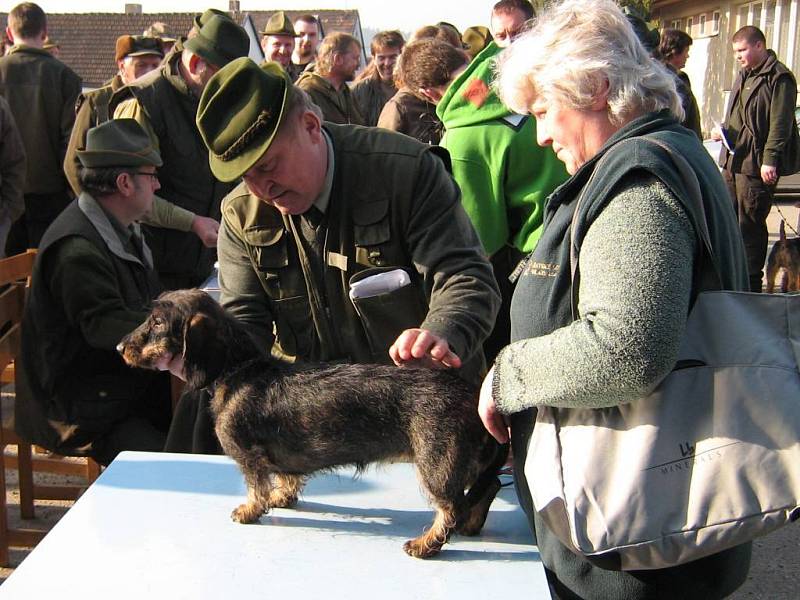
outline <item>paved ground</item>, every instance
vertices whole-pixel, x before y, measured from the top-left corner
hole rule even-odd
[[[730,598],[737,600],[795,600],[799,598],[798,579],[800,572],[800,525],[795,524],[754,542],[753,561],[747,583]],[[68,510],[71,502],[37,502],[37,518],[32,521],[21,521],[18,510],[19,496],[16,487],[16,472],[7,470],[7,501],[9,505],[11,526],[16,528],[21,526],[49,530]],[[797,228],[799,209],[790,204],[774,207],[769,219],[770,247],[778,237],[778,228],[781,218],[780,210],[792,227]],[[11,549],[12,568],[0,569],[0,584],[27,555],[29,551],[18,549]],[[45,476],[49,482],[55,480],[65,483],[80,484],[80,480],[53,476]],[[787,235],[793,235],[790,231],[787,227]]]

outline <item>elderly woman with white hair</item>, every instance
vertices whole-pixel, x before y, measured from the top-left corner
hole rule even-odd
[[[511,437],[519,497],[533,528],[555,598],[721,598],[742,584],[749,568],[750,543],[672,568],[640,571],[603,570],[565,547],[533,508],[525,467],[538,461],[530,442],[537,405],[564,408],[605,408],[632,402],[650,392],[674,367],[692,301],[707,284],[699,275],[705,253],[695,225],[706,219],[723,289],[744,289],[748,285],[742,243],[731,205],[718,170],[694,134],[678,124],[683,113],[673,77],[641,46],[624,14],[612,0],[564,0],[551,8],[498,59],[496,87],[502,100],[515,111],[536,117],[538,143],[551,146],[573,176],[548,198],[543,234],[535,250],[523,264],[512,303],[512,343],[500,352],[482,387],[479,412],[488,430],[501,442]],[[688,160],[700,184],[703,208],[693,208],[689,187],[667,151],[654,140]],[[580,260],[576,283],[577,315],[572,314],[571,250]]]

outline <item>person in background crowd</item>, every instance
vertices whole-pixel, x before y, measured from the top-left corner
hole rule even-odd
[[[50,53],[54,57],[58,59],[60,56],[60,44],[54,41],[53,41],[48,37],[46,37],[42,48]]]
[[[455,48],[462,49],[463,45],[461,41],[461,36],[454,27],[444,27],[437,25],[429,25],[418,28],[411,36],[410,43],[424,39],[438,39],[448,43]]]
[[[216,259],[215,247],[221,198],[233,187],[216,180],[209,169],[204,145],[194,122],[200,94],[214,73],[231,60],[248,54],[250,41],[246,32],[229,18],[214,14],[205,22],[198,34],[184,42],[182,51],[173,53],[163,65],[115,93],[109,106],[115,118],[133,117],[143,126],[161,155],[164,163],[159,172],[162,198],[186,210],[187,223],[176,230],[145,226],[145,234],[153,251],[154,264],[164,288],[173,289],[198,286],[209,277]],[[202,239],[186,232],[192,227],[193,214],[206,217]]]
[[[351,91],[367,126],[375,126],[377,122],[384,105],[397,91],[394,80],[394,70],[396,62],[402,51],[405,41],[400,31],[383,31],[376,34],[371,41],[371,52],[372,60],[365,70],[359,75]]]
[[[675,365],[693,296],[705,289],[698,274],[708,266],[694,223],[706,221],[722,289],[743,290],[747,281],[741,240],[720,173],[697,137],[678,123],[683,114],[674,79],[644,48],[614,0],[566,0],[553,5],[499,57],[497,87],[499,98],[514,111],[536,117],[538,143],[552,146],[572,177],[548,198],[543,232],[517,283],[511,307],[512,342],[499,354],[480,391],[479,413],[488,431],[500,441],[511,439],[518,496],[529,519],[554,598],[650,599],[667,598],[710,600],[727,597],[747,579],[751,548],[749,543],[673,568],[632,571],[603,569],[565,547],[533,506],[530,490],[538,461],[546,460],[530,442],[538,406],[557,407],[561,410],[609,408],[631,403],[651,392]],[[703,208],[690,201],[691,193],[668,152],[650,140],[657,139],[687,160],[700,182]],[[570,252],[580,257],[580,276],[573,290]],[[572,310],[573,292],[578,305],[574,318]]]
[[[27,161],[26,179],[24,189],[25,212],[13,225],[7,240],[6,251],[9,256],[37,246],[47,227],[70,202],[71,194],[62,167],[75,115],[74,110],[76,100],[81,91],[81,80],[72,70],[42,48],[47,35],[46,14],[37,4],[27,2],[15,6],[8,16],[7,34],[15,44],[0,61],[0,93],[8,102],[23,140]]]
[[[364,125],[365,121],[347,84],[353,80],[361,59],[361,46],[354,36],[344,33],[338,32],[326,36],[318,48],[317,59],[314,71],[304,71],[297,80],[297,86],[307,92],[322,111],[324,120],[334,123]]]
[[[178,38],[173,34],[166,23],[158,21],[153,23],[143,31],[142,35],[146,37],[156,38],[160,40],[163,52],[165,55],[169,53],[177,42]]]
[[[671,72],[678,78],[678,89],[685,115],[682,125],[695,132],[702,141],[702,134],[699,109],[694,95],[691,89],[691,83],[688,76],[683,70],[688,59],[690,50],[693,40],[687,33],[674,29],[666,29],[661,36],[659,47],[660,58]]]
[[[762,291],[763,269],[767,251],[768,233],[766,221],[772,205],[776,185],[780,176],[792,174],[800,170],[800,137],[794,115],[797,95],[796,79],[792,73],[766,45],[766,38],[757,27],[747,26],[737,30],[732,39],[733,52],[741,68],[733,85],[723,127],[725,139],[720,156],[720,165],[739,219],[739,224],[746,251],[751,292]]]
[[[315,58],[318,45],[322,38],[321,25],[316,17],[310,14],[306,14],[298,17],[294,22],[294,27],[297,37],[297,41],[294,52],[292,56],[292,70],[296,73],[295,80],[300,73],[314,63]]]
[[[113,94],[126,85],[131,83],[145,74],[158,68],[164,56],[163,49],[159,38],[140,36],[123,35],[117,38],[115,46],[115,60],[118,71],[114,77],[100,88],[80,95],[76,105],[76,115],[64,163],[64,171],[76,196],[81,193],[78,177],[80,166],[77,150],[83,148],[88,130],[110,119],[109,104]]]
[[[442,124],[436,113],[436,103],[440,100],[452,79],[465,69],[469,59],[465,52],[440,39],[432,38],[424,38],[407,44],[396,66],[397,78],[401,85],[399,91],[385,104],[378,121],[378,126],[405,134],[422,142],[435,145],[439,143],[442,133]]]
[[[23,142],[10,108],[4,97],[0,96],[0,258],[5,255],[4,251],[6,240],[12,223],[16,221],[24,212],[24,190],[26,167],[25,151]]]
[[[471,26],[466,29],[462,35],[462,42],[465,51],[472,60],[487,46],[494,40],[489,29],[484,26]]]
[[[473,224],[490,259],[500,288],[503,303],[492,333],[483,346],[488,365],[492,363],[496,355],[510,341],[510,306],[515,285],[509,279],[522,258],[534,250],[541,232],[545,200],[569,175],[551,148],[538,146],[536,142],[537,129],[535,119],[528,115],[514,114],[502,103],[491,88],[495,58],[502,50],[491,42],[449,85],[441,98],[430,97],[437,105],[437,114],[444,126],[445,134],[440,143],[450,153],[454,177],[462,191],[462,203]],[[433,53],[442,50],[433,43],[421,50]]]
[[[122,338],[146,319],[153,299],[160,293],[149,250],[136,223],[147,211],[159,186],[156,170],[163,163],[142,128],[132,119],[112,120],[88,131],[86,149],[79,152],[81,186],[84,191],[57,218],[45,233],[34,265],[32,283],[23,319],[19,385],[15,407],[15,428],[23,439],[64,455],[88,455],[106,466],[122,450],[162,451],[171,418],[170,383],[165,373],[128,368],[115,348]]]
[[[295,48],[296,34],[294,27],[283,11],[279,11],[272,14],[262,32],[261,46],[266,60],[278,63],[290,76],[294,80],[298,74],[294,72],[292,64],[292,54]]]
[[[535,17],[534,8],[528,0],[501,0],[493,6],[490,21],[490,27],[493,38],[497,45],[502,48],[508,47],[523,29],[526,23]]]

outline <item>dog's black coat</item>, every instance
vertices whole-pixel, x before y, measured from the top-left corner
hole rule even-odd
[[[184,373],[189,389],[211,388],[216,433],[225,452],[240,465],[249,486],[248,502],[234,511],[234,519],[251,523],[272,506],[288,506],[294,503],[307,475],[342,465],[354,465],[360,469],[371,462],[405,458],[416,463],[421,482],[439,511],[431,531],[405,544],[408,554],[423,557],[435,554],[454,529],[468,534],[478,534],[499,484],[495,474],[507,457],[508,447],[500,445],[486,432],[477,414],[477,390],[449,371],[376,365],[337,365],[297,366],[273,359],[259,351],[243,327],[206,294],[198,291],[177,291],[160,296],[148,320],[119,344],[124,357],[132,365],[152,368],[160,356],[183,356]]]

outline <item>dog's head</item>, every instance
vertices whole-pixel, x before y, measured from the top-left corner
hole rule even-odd
[[[228,358],[228,349],[224,343],[230,338],[220,329],[229,326],[232,319],[216,301],[207,294],[199,290],[180,290],[162,294],[154,303],[152,311],[145,322],[124,338],[117,347],[126,363],[134,367],[159,370],[168,370],[174,375],[186,381],[188,389],[201,389],[211,384],[220,374]]]

